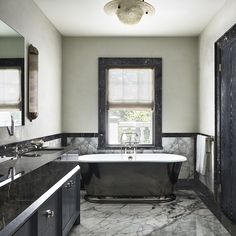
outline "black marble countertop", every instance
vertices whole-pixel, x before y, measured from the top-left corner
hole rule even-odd
[[[70,152],[75,148],[72,146],[69,146],[65,147],[56,147],[44,149],[35,150],[30,152],[31,153],[39,155],[35,157],[29,155],[29,156],[25,156],[23,155],[20,157],[14,160],[10,160],[0,163],[0,182],[7,178],[9,173],[9,169],[12,167],[14,168],[16,176],[18,174],[19,174],[23,175],[28,173],[54,160],[64,154],[65,153]],[[27,155],[30,153],[25,154]]]
[[[36,157],[24,157],[14,160],[4,162],[0,164],[0,174],[4,175],[8,172],[10,167],[15,167],[16,173],[14,174],[24,173],[21,177],[1,187],[0,188],[0,235],[9,235],[4,232],[8,232],[9,224],[16,224],[12,221],[19,222],[15,220],[21,215],[22,222],[24,217],[25,220],[31,216],[44,201],[45,201],[58,189],[75,173],[80,169],[77,162],[69,162],[53,161],[73,148],[67,146],[65,149],[58,151],[42,151],[40,156]]]

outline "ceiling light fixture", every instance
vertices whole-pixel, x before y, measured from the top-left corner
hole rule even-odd
[[[143,1],[145,0],[113,0],[109,2],[104,6],[104,11],[109,15],[111,15],[116,14],[120,21],[125,24],[132,25],[137,24],[141,19],[144,14],[149,15],[153,15],[155,12],[155,8],[150,4]]]

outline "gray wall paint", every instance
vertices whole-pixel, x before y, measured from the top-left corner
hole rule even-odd
[[[0,144],[4,144],[38,137],[48,135],[56,134],[61,132],[61,56],[61,36],[32,0],[0,0],[0,18],[6,23],[26,38],[26,45],[31,44],[31,43],[38,48],[39,52],[39,118],[32,122],[26,119],[26,125],[22,127],[17,127],[15,136],[9,138],[6,128],[0,128]]]
[[[225,5],[222,9],[212,20],[201,34],[199,40],[199,67],[200,65],[199,80],[199,132],[214,136],[215,134],[215,95],[214,91],[215,87],[215,76],[214,72],[215,68],[214,51],[214,45],[217,40],[230,28],[236,23],[236,15],[235,11],[236,7],[236,0],[228,0]],[[214,169],[214,153],[208,157],[207,164],[207,172],[205,176],[200,176],[200,180],[206,185],[207,185],[209,189],[213,191],[214,175],[213,173]]]
[[[214,86],[215,86],[214,81],[215,78],[214,73],[214,43],[230,28],[236,23],[236,0],[228,0],[222,9],[212,20],[201,34],[199,40],[199,67],[200,65],[199,79],[199,132],[214,136],[215,128],[215,122],[214,115],[215,117]]]
[[[198,75],[198,41],[197,37],[181,38],[118,38],[82,37],[78,38],[66,37],[63,40],[63,95],[63,132],[98,132],[98,57],[163,57],[163,132],[196,132],[198,125],[197,83]]]

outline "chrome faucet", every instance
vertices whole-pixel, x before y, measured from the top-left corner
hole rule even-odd
[[[11,125],[12,126],[8,127],[7,128],[9,135],[9,136],[13,136],[15,132],[15,128],[13,127],[15,127],[14,120],[13,116],[11,114]]]
[[[13,181],[15,177],[16,173],[15,167],[10,167],[8,171],[8,178],[9,178]]]
[[[122,147],[124,147],[124,153],[127,154],[127,150],[133,148],[133,154],[136,154],[136,149],[139,142],[138,141],[138,134],[136,133],[123,133],[122,132],[120,141],[121,145],[121,154],[122,152]],[[128,137],[128,141],[126,137],[126,140],[123,140],[124,136]]]

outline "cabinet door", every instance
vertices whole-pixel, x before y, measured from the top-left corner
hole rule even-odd
[[[70,193],[70,184],[68,180],[63,186],[62,189],[62,224],[63,230],[69,221],[70,219],[70,203],[71,199],[69,198],[71,198]]]
[[[224,213],[232,220],[236,223],[236,201],[235,203],[236,195],[236,153],[236,90],[236,34],[234,40],[227,42],[221,51],[221,59],[222,63],[221,76],[221,117],[220,122],[221,126],[220,135],[221,133],[220,143],[221,171],[221,182],[222,186],[221,201],[221,206]],[[236,32],[236,28],[235,26],[234,33]]]
[[[37,235],[36,230],[37,230],[36,215],[34,215],[25,223],[23,223],[25,224],[12,235],[14,236],[28,236]]]
[[[80,202],[79,195],[79,188],[80,190],[79,183],[79,179],[77,175],[75,175],[69,179],[64,185],[62,191],[62,223],[63,229],[65,228],[70,221],[79,211],[79,200]]]
[[[58,193],[56,193],[46,201],[38,210],[38,235],[41,236],[58,236],[60,231],[59,226],[60,228],[59,219],[58,199]]]
[[[71,218],[75,213],[76,212],[78,211],[77,206],[78,201],[77,200],[78,194],[77,194],[79,186],[78,187],[78,182],[75,180],[77,180],[76,176],[73,176],[70,180],[71,189],[70,190],[70,196],[69,213]]]

